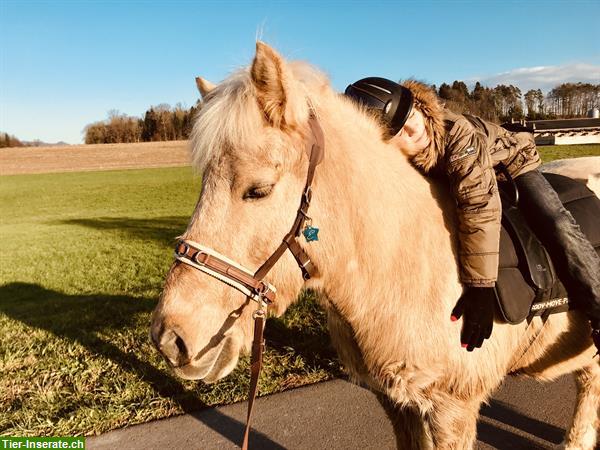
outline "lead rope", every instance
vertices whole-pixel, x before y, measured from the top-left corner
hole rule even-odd
[[[251,427],[251,420],[254,402],[258,392],[258,383],[260,374],[262,367],[262,358],[264,347],[264,340],[263,335],[266,316],[266,307],[261,307],[253,313],[254,323],[254,335],[252,348],[251,365],[251,377],[249,391],[247,417],[245,430],[242,447],[242,450],[248,450],[248,444]]]

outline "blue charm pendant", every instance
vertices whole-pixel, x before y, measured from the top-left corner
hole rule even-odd
[[[318,241],[318,235],[319,229],[310,225],[309,225],[304,228],[303,233],[304,236],[307,242],[316,241]]]

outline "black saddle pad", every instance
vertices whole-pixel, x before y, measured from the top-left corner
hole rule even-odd
[[[500,244],[499,272],[496,289],[500,311],[505,321],[515,324],[535,315],[551,314],[565,311],[573,307],[568,300],[566,290],[555,272],[554,267],[544,249],[527,225],[517,208],[512,208],[508,218],[506,214],[510,206],[503,201],[503,214]],[[582,183],[561,175],[551,174],[543,174],[557,192],[566,209],[570,211],[580,227],[600,256],[600,201],[589,188]],[[545,284],[541,290],[539,284]]]

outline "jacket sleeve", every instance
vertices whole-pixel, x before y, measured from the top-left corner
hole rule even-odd
[[[446,137],[446,170],[456,202],[459,225],[458,233],[459,240],[460,280],[468,286],[492,287],[497,279],[498,271],[501,207],[496,178],[490,154],[487,148],[485,134],[463,118],[459,118]]]

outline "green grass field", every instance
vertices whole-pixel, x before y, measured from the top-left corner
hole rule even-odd
[[[4,176],[0,180],[0,435],[27,436],[97,434],[111,429],[198,409],[208,405],[228,403],[245,398],[248,381],[246,360],[227,378],[212,387],[196,382],[184,382],[171,375],[148,339],[150,315],[156,303],[164,277],[172,260],[173,239],[184,230],[197,198],[200,182],[188,168]],[[281,319],[270,319],[267,329],[266,363],[261,382],[261,394],[270,393],[339,376],[341,372],[326,333],[323,312],[306,296]],[[575,156],[600,155],[600,145],[541,149],[545,160]]]
[[[537,147],[540,153],[544,162],[549,162],[556,159],[561,159],[585,156],[600,156],[600,144],[582,144],[578,145],[567,145],[545,146]]]
[[[230,377],[215,386],[182,381],[171,375],[148,339],[150,317],[172,258],[173,239],[184,230],[197,198],[199,179],[193,177],[189,168],[10,176],[0,177],[0,256],[0,434],[18,436],[97,434],[112,429],[200,408],[207,405],[233,402],[245,398],[248,381],[246,360]],[[281,319],[271,319],[268,328],[268,349],[261,393],[269,393],[330,378],[340,373],[325,332],[323,314],[307,298]]]

